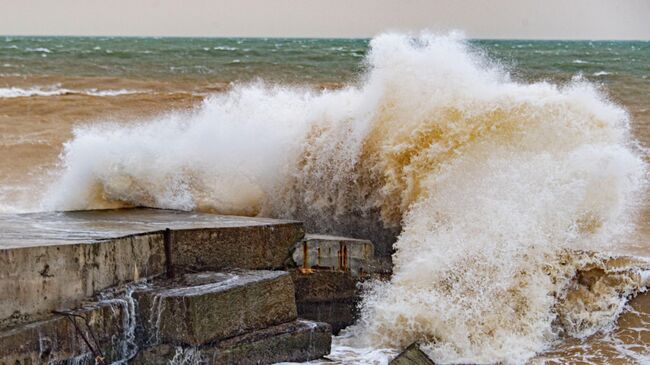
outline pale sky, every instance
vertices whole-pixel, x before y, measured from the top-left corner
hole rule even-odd
[[[340,37],[370,37],[383,31],[416,31],[424,29],[440,32],[459,30],[473,38],[608,39],[650,39],[650,0],[429,0],[203,0],[0,0],[0,35],[96,35],[183,36]]]

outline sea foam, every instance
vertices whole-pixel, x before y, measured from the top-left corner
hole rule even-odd
[[[317,92],[312,90],[259,83],[236,86],[229,92],[208,97],[199,108],[189,113],[174,113],[129,127],[99,124],[78,128],[62,154],[60,176],[43,201],[46,209],[78,209],[117,206],[147,206],[237,214],[317,218],[324,226],[334,227],[351,216],[358,217],[354,224],[399,227],[403,230],[395,245],[394,274],[390,281],[368,283],[360,322],[350,330],[344,345],[362,348],[400,348],[418,340],[437,362],[520,363],[548,347],[561,334],[579,337],[606,327],[621,311],[588,312],[590,307],[560,305],[585,257],[571,255],[579,250],[601,251],[629,233],[646,179],[645,165],[631,141],[628,115],[588,83],[578,80],[562,86],[545,83],[527,84],[511,80],[507,73],[456,36],[383,34],[373,39],[366,60],[368,72],[356,84],[338,90]],[[611,295],[642,289],[632,285]]]

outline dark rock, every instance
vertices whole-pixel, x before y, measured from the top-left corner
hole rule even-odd
[[[436,365],[420,348],[419,344],[414,343],[409,346],[403,351],[394,359],[390,363],[390,365]]]

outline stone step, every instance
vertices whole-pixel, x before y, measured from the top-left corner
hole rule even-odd
[[[301,320],[287,323],[248,333],[206,346],[196,347],[186,347],[164,344],[142,351],[133,361],[132,365],[165,365],[171,363],[189,363],[199,365],[261,365],[282,362],[303,362],[318,359],[330,352],[331,342],[331,330],[328,324]]]
[[[337,334],[340,330],[354,323],[357,317],[357,304],[360,299],[360,291],[358,287],[358,278],[353,276],[346,272],[332,271],[319,271],[307,272],[300,270],[291,270],[291,275],[294,282],[296,302],[299,317],[315,321],[325,322],[331,325],[333,333]]]
[[[366,277],[373,275],[378,271],[378,265],[374,255],[374,245],[368,240],[325,235],[316,235],[310,234],[294,246],[292,253],[292,258],[297,268],[291,271],[296,291],[296,301],[299,317],[329,323],[336,334],[342,329],[354,323],[357,317],[357,304],[361,295],[357,284]]]
[[[294,294],[294,286],[289,273],[281,271],[233,271],[231,272],[207,272],[184,275],[175,281],[158,283],[149,288],[134,292],[133,296],[138,304],[138,318],[143,327],[141,338],[145,339],[145,345],[164,343],[191,345],[200,345],[239,335],[254,330],[295,320],[297,316]]]
[[[212,227],[198,229],[178,230],[173,232],[172,255],[174,265],[192,269],[197,271],[202,270],[245,269],[258,270],[268,269],[273,270],[283,268],[289,258],[290,248],[304,237],[304,228],[301,222],[260,218],[229,217],[238,218],[234,226]]]
[[[44,318],[57,308],[76,308],[84,300],[107,288],[124,284],[165,273],[168,263],[175,267],[186,267],[195,270],[220,270],[226,268],[259,269],[281,269],[290,258],[290,248],[304,237],[303,225],[299,222],[273,219],[226,216],[202,213],[137,208],[132,209],[16,214],[0,214],[0,292],[13,294],[0,296],[0,329]],[[170,245],[165,247],[166,236]]]
[[[47,319],[19,326],[0,333],[0,365],[33,364],[62,364],[71,359],[78,365],[95,365],[95,355],[101,353],[109,363],[129,356],[129,351],[135,352],[127,337],[128,333],[128,319],[129,311],[127,302],[114,301],[110,303],[99,303],[88,305],[76,310],[67,312],[72,316],[62,315],[53,315]],[[86,340],[90,343],[92,349],[86,344]]]
[[[377,264],[374,257],[374,247],[371,241],[367,240],[333,236],[309,234],[300,242],[293,247],[292,258],[295,264],[304,271],[315,269],[324,269],[348,272],[355,276],[362,276],[375,271]]]

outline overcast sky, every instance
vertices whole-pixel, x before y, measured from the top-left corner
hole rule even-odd
[[[0,35],[131,35],[154,36],[235,36],[292,37],[368,37],[386,30],[414,30],[429,29],[435,31],[462,30],[468,36],[474,38],[609,39],[650,39],[650,0],[429,0],[212,0],[0,0]]]

